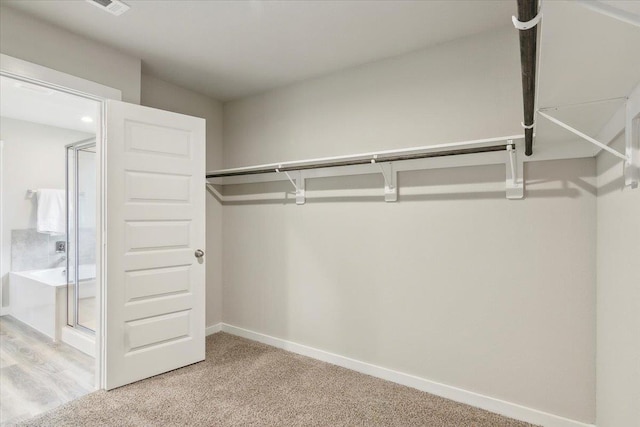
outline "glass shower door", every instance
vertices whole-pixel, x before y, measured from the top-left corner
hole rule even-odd
[[[72,146],[67,146],[66,159],[66,208],[67,221],[66,264],[67,286],[67,324],[72,327],[76,325],[76,262],[75,264],[76,240],[75,202],[76,186],[76,176],[75,172],[76,166],[76,149]]]
[[[95,141],[80,143],[67,147],[67,214],[68,218],[67,243],[68,325],[95,333],[96,327],[96,294],[97,290],[96,281],[95,255],[96,251],[96,162]]]

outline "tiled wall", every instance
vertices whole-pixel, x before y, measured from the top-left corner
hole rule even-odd
[[[39,233],[34,229],[25,229],[23,230],[12,230],[11,237],[11,271],[21,271],[36,270],[62,267],[66,267],[66,263],[63,259],[67,253],[56,253],[55,241],[66,241],[66,235],[55,235],[55,236]],[[95,263],[95,229],[80,229],[80,243],[81,241],[80,260],[80,264],[91,264]]]

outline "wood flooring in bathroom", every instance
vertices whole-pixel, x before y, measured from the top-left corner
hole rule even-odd
[[[1,316],[0,321],[0,425],[9,425],[27,419],[94,391],[95,359],[62,342],[55,342],[26,325],[8,316]]]

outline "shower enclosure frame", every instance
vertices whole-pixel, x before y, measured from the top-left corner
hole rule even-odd
[[[105,125],[107,100],[122,100],[122,94],[120,90],[85,79],[4,54],[0,54],[0,75],[28,83],[96,101],[99,107],[98,119],[96,125],[96,189],[96,290],[97,324],[95,335],[95,349],[96,373],[94,385],[96,389],[104,389],[106,382],[106,367],[105,363],[106,345],[105,339],[106,323],[105,319],[106,293],[106,254],[105,247],[107,235],[106,220],[106,142]]]
[[[66,269],[67,291],[67,325],[95,337],[96,331],[89,328],[79,322],[79,302],[80,296],[79,290],[80,282],[79,265],[80,267],[79,257],[80,239],[79,235],[80,221],[80,209],[79,172],[79,162],[78,151],[91,147],[95,147],[97,152],[97,138],[93,137],[88,139],[69,144],[65,146],[65,160],[66,158],[65,171],[66,175],[65,179],[66,207],[67,211],[66,218]],[[75,208],[73,211],[73,222],[75,230],[73,234],[74,262],[74,267],[73,271],[74,275],[72,283],[70,281],[70,263],[71,259],[70,255],[71,239],[70,216],[69,212],[70,204],[70,183],[69,158],[70,150],[73,150],[73,180],[74,184],[73,193],[73,201]],[[69,306],[70,302],[70,286],[73,282],[73,309]],[[71,320],[71,311],[73,315]]]

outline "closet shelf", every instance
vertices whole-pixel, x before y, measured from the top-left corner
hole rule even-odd
[[[523,175],[523,145],[524,135],[514,135],[502,137],[382,151],[295,161],[291,161],[212,171],[206,174],[207,184],[230,185],[289,180],[292,184],[295,191],[297,204],[305,204],[305,180],[311,178],[381,173],[384,179],[384,199],[388,202],[397,201],[398,191],[397,184],[397,173],[403,171],[494,164],[504,164],[506,168],[506,194],[508,199],[518,199],[523,197],[524,184]],[[224,200],[225,196],[217,194],[220,199]]]

